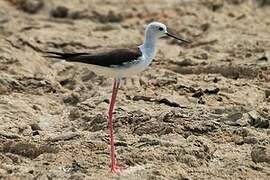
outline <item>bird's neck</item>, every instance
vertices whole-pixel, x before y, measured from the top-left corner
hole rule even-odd
[[[156,43],[157,39],[155,35],[149,31],[146,31],[145,34],[145,38],[143,43],[140,47],[140,48],[145,56],[148,58],[152,60],[154,57],[156,53]]]

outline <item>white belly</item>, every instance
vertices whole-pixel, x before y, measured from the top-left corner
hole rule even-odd
[[[90,65],[90,68],[95,74],[104,76],[109,77],[115,78],[124,77],[129,77],[137,74],[143,71],[148,67],[151,62],[152,61],[140,60],[139,62],[131,65],[120,66],[116,67],[106,67],[94,65]]]

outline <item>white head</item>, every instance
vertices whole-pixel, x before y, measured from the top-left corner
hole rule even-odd
[[[151,22],[151,23],[147,25],[146,29],[146,33],[150,33],[154,35],[155,35],[155,37],[159,38],[165,36],[166,36],[167,30],[167,29],[166,25],[163,24],[159,22]]]
[[[162,24],[164,23],[156,22],[150,22],[152,23],[148,24],[145,31],[146,35],[149,34],[150,36],[154,36],[156,38],[164,37],[165,36],[169,36],[182,41],[188,43],[189,43],[189,41],[179,38],[169,33],[168,33],[166,25]]]

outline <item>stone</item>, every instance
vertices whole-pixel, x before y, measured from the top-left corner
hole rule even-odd
[[[24,0],[22,1],[21,1],[19,5],[21,9],[25,12],[32,14],[34,14],[38,12],[44,5],[43,1],[39,0]]]
[[[266,98],[270,97],[270,89],[266,89],[265,92],[265,96]]]
[[[57,18],[66,18],[68,15],[69,9],[63,6],[57,6],[56,8],[51,10],[50,13],[51,16]]]
[[[249,119],[250,117],[249,124],[257,128],[268,128],[269,126],[269,121],[270,120],[266,119],[260,115],[257,111],[254,110],[249,112],[248,111]]]
[[[252,149],[251,151],[251,155],[252,161],[256,163],[265,162],[270,164],[270,145],[264,146],[259,145],[255,145]]]

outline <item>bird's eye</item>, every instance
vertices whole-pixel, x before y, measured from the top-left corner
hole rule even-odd
[[[159,27],[159,31],[163,31],[164,29],[161,27]]]

